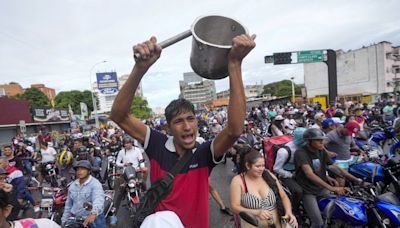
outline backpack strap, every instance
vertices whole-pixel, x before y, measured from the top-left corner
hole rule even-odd
[[[244,176],[243,172],[241,175],[240,173],[240,175],[244,188],[246,194],[248,191]]]
[[[290,147],[289,147],[285,145],[283,147],[287,150],[288,154],[288,158],[286,160],[284,164],[288,163],[290,160],[292,155]]]

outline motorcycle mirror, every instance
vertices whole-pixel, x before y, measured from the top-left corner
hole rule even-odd
[[[239,214],[238,214],[240,218],[241,218],[248,223],[256,227],[258,227],[258,220],[253,216],[247,213],[242,211],[243,212],[239,212]]]
[[[91,203],[90,202],[86,202],[83,204],[83,208],[88,211],[91,211],[93,207]]]

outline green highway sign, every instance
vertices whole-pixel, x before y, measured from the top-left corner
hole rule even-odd
[[[320,62],[324,61],[324,55],[323,50],[313,50],[309,51],[298,51],[297,54],[297,63],[305,63],[316,62]]]

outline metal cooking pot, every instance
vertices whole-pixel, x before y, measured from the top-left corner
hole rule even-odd
[[[191,29],[175,36],[160,43],[161,48],[165,48],[192,35],[193,35],[191,56],[190,61],[193,71],[202,77],[207,79],[211,79],[215,80],[224,78],[228,76],[228,54],[232,46],[232,39],[239,35],[248,33],[247,29],[237,21],[227,17],[216,15],[209,15],[197,18],[191,27]],[[139,54],[135,52],[135,59],[141,58]]]

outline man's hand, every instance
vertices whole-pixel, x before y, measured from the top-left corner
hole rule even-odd
[[[333,192],[338,195],[341,196],[345,194],[346,192],[350,192],[350,190],[348,188],[344,187],[333,187]]]
[[[243,35],[236,36],[232,41],[232,47],[229,53],[228,57],[230,61],[237,61],[242,62],[243,59],[256,45],[254,41],[256,37],[255,33],[251,36],[247,34],[241,34]]]
[[[157,61],[161,54],[161,47],[157,44],[157,40],[154,36],[150,38],[150,40],[138,44],[133,47],[134,57],[137,52],[140,56],[140,58],[135,58],[136,64],[137,67],[143,68],[146,70],[153,64]]]
[[[13,187],[12,185],[4,182],[0,182],[0,189],[2,189],[6,192],[11,192],[13,188]]]
[[[94,222],[97,216],[94,214],[90,214],[85,220],[83,224],[84,227],[86,227]]]

